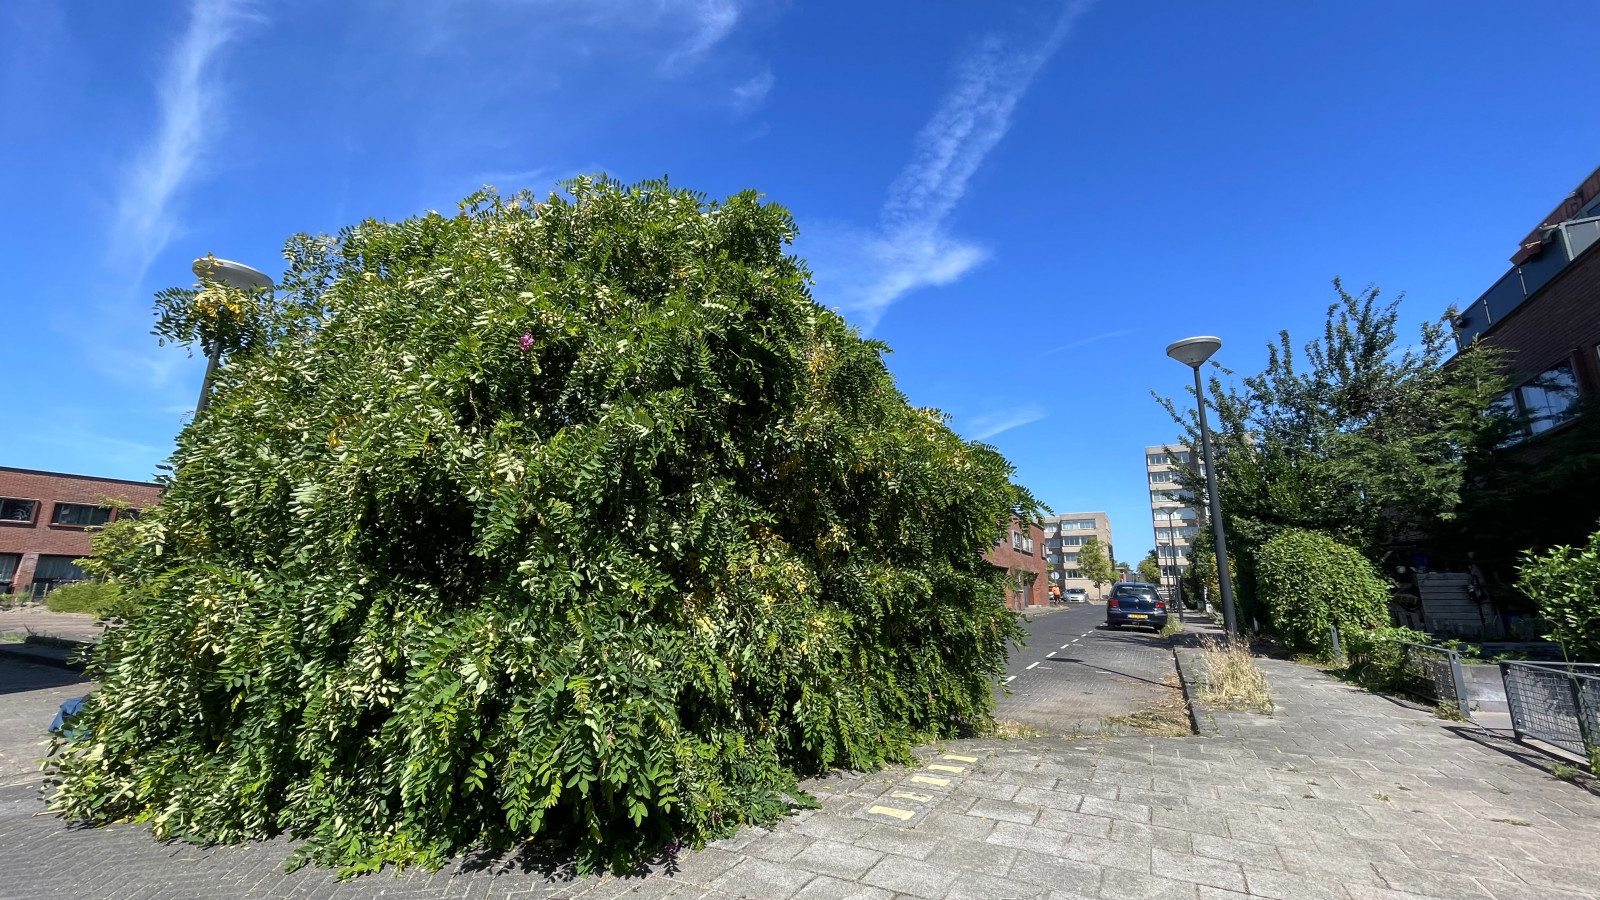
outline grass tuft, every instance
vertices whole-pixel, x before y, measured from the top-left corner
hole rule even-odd
[[[1270,688],[1264,673],[1254,660],[1247,642],[1238,638],[1218,638],[1206,636],[1201,639],[1201,647],[1204,652],[1205,682],[1200,691],[1200,700],[1205,704],[1228,709],[1247,709],[1269,714],[1274,710]]]

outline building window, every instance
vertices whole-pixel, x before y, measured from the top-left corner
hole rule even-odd
[[[1095,530],[1095,521],[1091,519],[1083,520],[1065,520],[1060,523],[1060,527],[1063,532],[1073,530]]]
[[[1517,388],[1516,394],[1523,412],[1529,416],[1531,433],[1537,434],[1570,420],[1576,412],[1575,408],[1578,398],[1578,388],[1572,367],[1567,361],[1542,373],[1533,380]]]
[[[1057,534],[1057,525],[1054,523],[1050,523],[1045,526],[1044,531],[1045,535],[1049,536],[1053,536]]]
[[[1080,571],[1076,569],[1066,569],[1063,573],[1064,578],[1069,579],[1076,579],[1081,577]]]
[[[5,498],[0,498],[0,521],[33,523],[38,501],[31,500]]]
[[[1173,482],[1177,479],[1174,472],[1170,471],[1162,471],[1148,473],[1149,482],[1153,484],[1161,484]]]
[[[124,508],[117,511],[116,516],[116,521],[130,520],[135,521],[139,520],[142,515],[142,510],[135,508]]]
[[[1078,563],[1081,554],[1077,553],[1064,553],[1062,556],[1063,561],[1068,564],[1074,564]]]
[[[54,506],[50,524],[56,525],[90,527],[103,525],[110,520],[112,511],[110,507],[102,507],[90,505],[62,503],[57,502]]]
[[[1011,536],[1012,540],[1012,546],[1014,550],[1021,550],[1023,545],[1021,533],[1013,531]]]
[[[76,556],[46,555],[41,554],[38,558],[35,570],[32,591],[36,597],[45,595],[51,590],[63,584],[87,580],[88,575],[74,563]]]
[[[10,593],[13,580],[21,559],[20,554],[0,554],[0,594]]]
[[[1060,539],[1060,546],[1065,547],[1075,547],[1082,546],[1087,539],[1085,536],[1073,536]]]
[[[1152,466],[1163,466],[1168,464],[1168,459],[1166,455],[1158,453],[1159,454],[1147,454],[1147,465]]]
[[[1034,554],[1034,542],[1031,536],[1023,537],[1023,552],[1030,554]]]

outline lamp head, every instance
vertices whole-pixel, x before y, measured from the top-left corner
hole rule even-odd
[[[273,288],[273,282],[267,275],[249,266],[228,260],[219,259],[209,255],[195,260],[192,266],[193,273],[203,280],[218,282],[241,290],[265,290]]]
[[[1221,339],[1214,336],[1196,336],[1174,342],[1166,348],[1166,355],[1190,367],[1198,367],[1209,359],[1221,346]]]

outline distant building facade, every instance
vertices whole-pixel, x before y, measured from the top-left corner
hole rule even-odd
[[[159,500],[160,487],[156,484],[5,467],[0,467],[0,594],[42,596],[57,585],[85,579],[85,574],[72,561],[90,555],[90,537],[94,530],[121,517],[135,516]]]
[[[1179,581],[1190,562],[1191,542],[1198,532],[1198,516],[1193,495],[1179,484],[1183,467],[1191,462],[1190,449],[1181,445],[1162,445],[1145,447],[1145,469],[1147,476],[1155,550],[1161,573],[1161,593],[1171,603],[1177,599]]]
[[[1045,561],[1049,570],[1049,583],[1063,591],[1072,588],[1082,588],[1097,598],[1110,588],[1108,583],[1098,589],[1087,579],[1082,577],[1079,565],[1081,548],[1090,537],[1098,538],[1114,562],[1115,557],[1109,518],[1105,512],[1082,512],[1049,516],[1044,519],[1043,533]]]
[[[1012,574],[1014,581],[1007,591],[1007,606],[1015,610],[1024,610],[1031,606],[1045,606],[1049,604],[1049,584],[1043,554],[1043,531],[1040,526],[1013,518],[1009,526],[997,541],[995,546],[987,555],[988,561]]]
[[[1507,351],[1513,387],[1499,402],[1530,416],[1529,438],[1560,427],[1574,418],[1580,398],[1600,399],[1600,169],[1595,170],[1519,243],[1508,272],[1453,320],[1457,345],[1463,348],[1476,340]]]

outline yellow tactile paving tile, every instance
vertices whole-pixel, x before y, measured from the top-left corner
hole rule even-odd
[[[915,814],[915,812],[891,807],[881,806],[873,806],[868,810],[868,814],[888,816],[903,821],[911,819]]]
[[[944,772],[954,774],[962,774],[966,771],[964,767],[943,765],[939,764],[931,764],[926,767],[933,771]]]
[[[909,780],[915,783],[927,784],[944,787],[950,785],[950,779],[932,776],[920,775],[914,775]]]
[[[941,758],[948,760],[970,763],[975,763],[979,760],[975,757],[953,754],[943,754]]]

